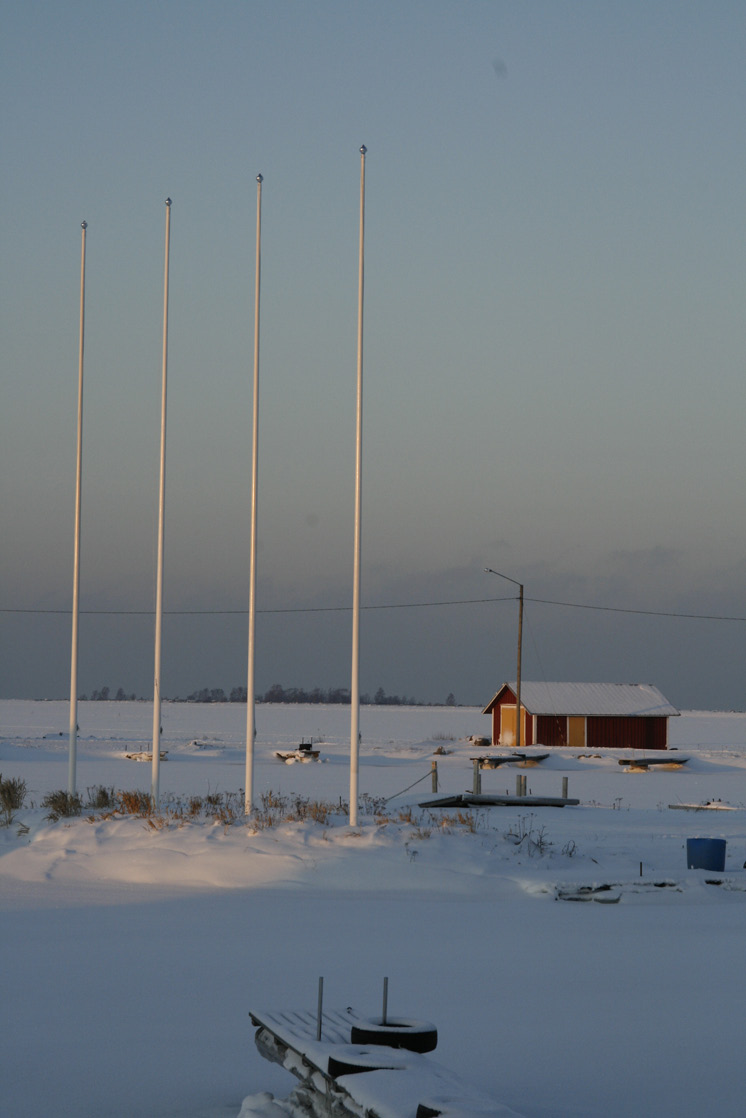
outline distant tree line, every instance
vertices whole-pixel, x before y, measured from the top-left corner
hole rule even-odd
[[[287,688],[276,682],[264,694],[257,694],[256,699],[259,703],[310,704],[332,704],[349,705],[351,698],[350,689],[344,687],[325,689],[317,687],[311,690],[295,687]],[[223,688],[211,689],[204,688],[187,696],[186,702],[247,702],[247,689],[243,687],[234,687],[227,696]],[[362,705],[425,705],[415,699],[397,695],[387,695],[380,686],[374,696],[365,693],[359,697]]]
[[[90,701],[135,701],[136,697],[135,693],[127,694],[120,686],[115,695],[111,695],[109,687],[105,686],[99,690],[93,690],[90,696]],[[78,696],[79,701],[88,701],[88,697],[85,693]]]
[[[212,688],[214,689],[203,688],[188,695],[185,701],[196,703],[221,703],[228,702],[239,703],[247,701],[247,689],[244,687],[234,687],[227,696],[225,692],[222,688]],[[173,701],[182,701],[178,697]]]
[[[294,687],[286,688],[276,682],[265,693],[256,695],[257,702],[266,703],[348,705],[351,699],[349,688],[335,688],[329,689],[315,688],[309,691]],[[223,688],[203,688],[188,695],[184,701],[177,697],[170,701],[183,701],[195,703],[245,703],[247,699],[247,687],[234,687],[227,695]],[[360,695],[360,702],[364,705],[408,706],[438,705],[457,706],[454,694],[450,693],[443,704],[427,704],[410,697],[388,694],[380,686],[372,697],[368,693]],[[108,686],[91,692],[90,701],[133,701],[137,699],[134,693],[128,694],[120,687],[113,697]],[[79,701],[88,701],[87,694],[80,694]]]

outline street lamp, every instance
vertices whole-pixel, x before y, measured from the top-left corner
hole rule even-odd
[[[486,573],[490,573],[511,582],[519,587],[519,611],[518,634],[517,667],[516,706],[516,753],[521,749],[521,664],[524,587],[522,583],[490,568],[484,568]]]

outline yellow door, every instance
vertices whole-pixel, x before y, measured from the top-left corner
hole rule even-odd
[[[574,748],[584,749],[586,746],[586,721],[584,717],[568,717],[568,745]]]
[[[516,716],[516,709],[515,705],[501,705],[500,710],[500,733],[499,744],[506,746],[511,746],[515,745]]]

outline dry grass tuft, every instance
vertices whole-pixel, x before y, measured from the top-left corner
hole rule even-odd
[[[3,779],[0,773],[0,815],[3,826],[10,826],[14,818],[14,813],[23,807],[27,791],[26,782],[19,778],[9,778]]]
[[[153,814],[153,803],[150,795],[140,790],[120,791],[117,796],[116,810],[122,814],[139,816],[140,817],[147,817]]]
[[[61,818],[66,818],[80,816],[82,809],[82,797],[76,793],[71,794],[64,790],[57,790],[46,795],[41,802],[42,807],[48,809],[46,818],[55,823]]]
[[[105,810],[115,808],[117,803],[117,794],[112,786],[111,789],[101,785],[87,789],[87,800],[85,805],[87,809],[94,810]]]

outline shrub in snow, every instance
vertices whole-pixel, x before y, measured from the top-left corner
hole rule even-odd
[[[82,811],[82,797],[76,793],[69,793],[65,790],[57,790],[46,795],[42,801],[41,807],[48,809],[46,817],[50,821],[55,822],[64,817],[72,817],[79,816]]]
[[[8,778],[4,781],[0,773],[0,815],[2,819],[2,825],[9,826],[13,820],[15,812],[23,807],[27,790],[25,781],[19,778]]]
[[[86,807],[93,810],[102,810],[113,807],[116,802],[116,794],[113,787],[109,788],[102,785],[87,789],[88,801],[87,799]]]

